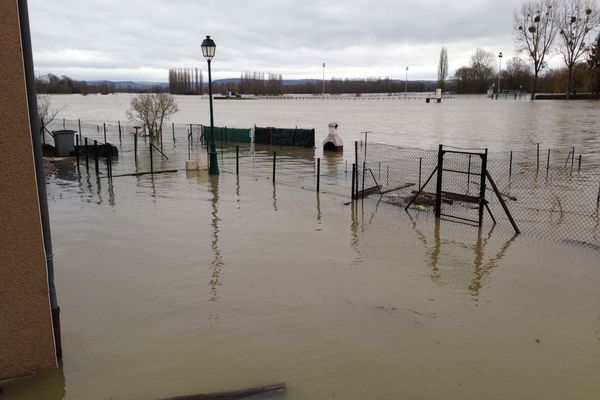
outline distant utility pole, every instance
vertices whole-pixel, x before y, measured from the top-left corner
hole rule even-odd
[[[408,71],[409,67],[407,65],[406,69],[405,84],[405,99],[407,96],[407,81]]]
[[[322,65],[323,71],[322,88],[322,93],[323,99],[325,96],[325,77],[325,70],[326,64],[324,61]]]
[[[500,89],[501,71],[501,63],[503,55],[501,51],[498,56],[499,58],[499,66],[498,79],[497,96],[497,100],[498,98],[500,93]]]

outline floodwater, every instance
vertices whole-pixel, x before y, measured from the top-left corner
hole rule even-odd
[[[545,148],[576,147],[577,153],[592,154],[596,160],[600,159],[600,101],[567,101],[491,100],[481,96],[461,96],[438,103],[426,104],[423,98],[399,99],[382,96],[369,99],[345,96],[341,97],[292,100],[214,100],[215,125],[249,129],[252,125],[288,128],[316,128],[316,143],[320,144],[328,132],[327,123],[337,122],[347,151],[352,151],[351,142],[365,138],[362,132],[369,131],[368,137],[371,142],[426,148],[437,148],[438,144],[468,147],[488,147],[491,151],[532,150],[538,142]],[[124,120],[132,95],[128,94],[104,95],[57,95],[49,97],[54,108],[62,110],[57,118],[75,119],[98,122]],[[175,96],[179,109],[172,119],[175,123],[198,123],[209,125],[208,101],[206,96]]]
[[[288,385],[287,399],[393,399],[504,398],[595,399],[600,395],[600,273],[597,251],[532,241],[487,228],[483,230],[400,212],[396,207],[364,201],[349,205],[346,198],[271,183],[267,180],[224,174],[212,179],[205,174],[177,173],[97,180],[84,174],[79,179],[73,164],[62,164],[49,179],[49,198],[64,349],[63,368],[57,373],[4,388],[3,399],[158,399],[172,396],[243,388],[267,383],[284,382]]]
[[[600,274],[598,250],[533,239],[488,226],[481,229],[406,212],[392,205],[367,201],[348,204],[349,198],[332,190],[316,195],[313,185],[304,189],[283,183],[274,184],[262,176],[224,173],[213,179],[202,173],[181,172],[108,179],[78,171],[72,162],[57,163],[47,180],[58,295],[61,311],[64,359],[60,371],[5,387],[1,399],[159,399],[181,395],[238,389],[283,381],[289,387],[285,399],[458,399],[596,399],[600,397]],[[328,122],[331,109],[346,110],[332,117],[357,134],[370,122],[362,119],[358,110],[378,100],[331,100],[326,108],[316,100],[306,100],[301,114],[289,114],[295,101],[275,101],[279,111],[266,111],[271,100],[215,103],[230,126],[260,125],[317,127],[319,136],[327,132],[314,125]],[[526,137],[484,133],[489,140],[501,147],[543,139],[557,143],[579,141],[589,153],[598,152],[598,135],[589,124],[600,116],[582,112],[577,130],[560,135],[540,129]],[[126,96],[79,96],[54,96],[55,103],[68,102],[64,118],[121,119]],[[455,110],[446,112],[456,131],[468,116],[455,114],[460,103],[489,110],[489,117],[479,119],[480,127],[488,123],[495,105],[475,98],[441,105]],[[539,107],[552,119],[561,110],[560,102],[505,101],[499,108]],[[382,108],[400,105],[434,113],[439,105],[380,100]],[[203,100],[181,97],[181,118],[191,118]],[[373,117],[380,128],[371,128],[377,141],[392,141],[383,121]],[[421,139],[435,144],[445,138],[401,135],[402,144]],[[441,122],[433,120],[412,126],[422,132]],[[384,118],[415,118],[377,111]],[[339,163],[325,159],[323,168],[339,168]],[[598,103],[572,102],[586,109]],[[455,139],[466,141],[474,129]]]

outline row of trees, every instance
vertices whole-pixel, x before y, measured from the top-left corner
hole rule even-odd
[[[535,75],[535,67],[531,67],[525,60],[519,57],[514,57],[506,61],[505,67],[500,71],[501,89],[514,91],[529,90],[533,89],[537,92],[563,92],[567,90],[569,94],[580,92],[591,92],[600,94],[600,33],[589,47],[587,58],[570,66],[557,69],[541,68]],[[484,93],[498,81],[496,57],[493,53],[478,48],[471,58],[470,64],[457,69],[453,80],[446,82],[445,88],[460,93]],[[438,87],[445,87],[440,85],[438,79]]]
[[[262,72],[246,71],[241,74],[240,82],[236,91],[234,86],[232,91],[238,92],[244,94],[267,95],[279,95],[284,93],[285,89],[283,83],[283,79],[281,74],[271,73],[266,74]]]
[[[548,57],[554,53],[561,54],[567,73],[567,81],[565,89],[567,99],[571,95],[573,87],[573,72],[577,63],[583,60],[583,56],[591,52],[590,44],[600,24],[600,14],[596,0],[530,0],[522,4],[521,8],[514,11],[514,24],[513,31],[517,50],[522,53],[530,60],[533,67],[532,100],[537,92],[538,81],[541,71],[546,67]]]
[[[97,93],[106,94],[115,92],[115,87],[113,83],[104,81],[102,82],[90,83],[83,81],[74,80],[64,75],[60,77],[49,73],[36,77],[36,89],[37,93],[46,94],[68,94],[79,93],[84,95],[86,94]]]
[[[198,94],[202,94],[203,90],[203,73],[197,68],[171,68],[169,71],[169,93],[174,94],[182,94],[187,95]]]

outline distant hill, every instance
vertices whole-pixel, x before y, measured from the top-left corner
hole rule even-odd
[[[92,81],[86,81],[87,84],[94,85],[100,85],[104,84],[113,85],[118,90],[149,90],[156,87],[160,87],[162,89],[169,89],[169,82],[137,81],[121,81],[95,80]],[[300,86],[309,83],[315,85],[320,85],[322,81],[319,79],[284,79],[282,82],[284,86]],[[241,84],[241,78],[225,78],[223,79],[217,79],[213,81],[214,85]],[[437,81],[433,80],[409,80],[409,86],[416,84],[420,84],[428,89],[436,86]],[[394,79],[390,79],[389,84],[404,85],[404,80]],[[203,86],[207,86],[208,82],[204,80]]]
[[[86,81],[87,84],[94,85],[101,85],[103,84],[114,85],[115,88],[120,89],[150,89],[156,87],[164,88],[168,88],[169,86],[168,82],[162,82],[140,81],[120,81],[98,80],[92,81]]]

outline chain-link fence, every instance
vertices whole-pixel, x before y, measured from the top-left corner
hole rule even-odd
[[[521,233],[555,240],[600,247],[600,221],[598,213],[598,202],[600,198],[600,174],[599,161],[595,153],[579,154],[573,147],[546,149],[534,144],[531,151],[489,153],[484,149],[460,149],[444,146],[440,181],[438,184],[439,149],[429,150],[373,143],[360,142],[355,144],[357,170],[355,180],[355,197],[373,197],[385,202],[408,208],[414,212],[428,212],[447,219],[478,225],[481,217],[483,223],[496,223],[513,231],[509,213]],[[437,189],[440,182],[441,188],[439,195]],[[440,210],[436,210],[438,199]]]
[[[94,122],[74,120],[57,120],[48,126],[44,136],[44,143],[54,144],[50,131],[68,129],[76,132],[78,164],[82,172],[105,177],[110,174],[114,177],[185,170],[186,161],[197,159],[200,152],[209,153],[210,128],[199,124],[164,124],[161,133],[152,138],[131,122]],[[251,129],[239,129],[223,127],[214,127],[214,134],[219,170],[223,173],[230,173],[253,177],[257,179],[274,180],[277,184],[342,195],[350,197],[351,163],[337,155],[318,157],[313,146],[305,147],[306,138],[311,132],[314,143],[314,130],[289,129],[295,142],[301,141],[302,146],[287,146],[283,144],[256,144],[252,141]]]

